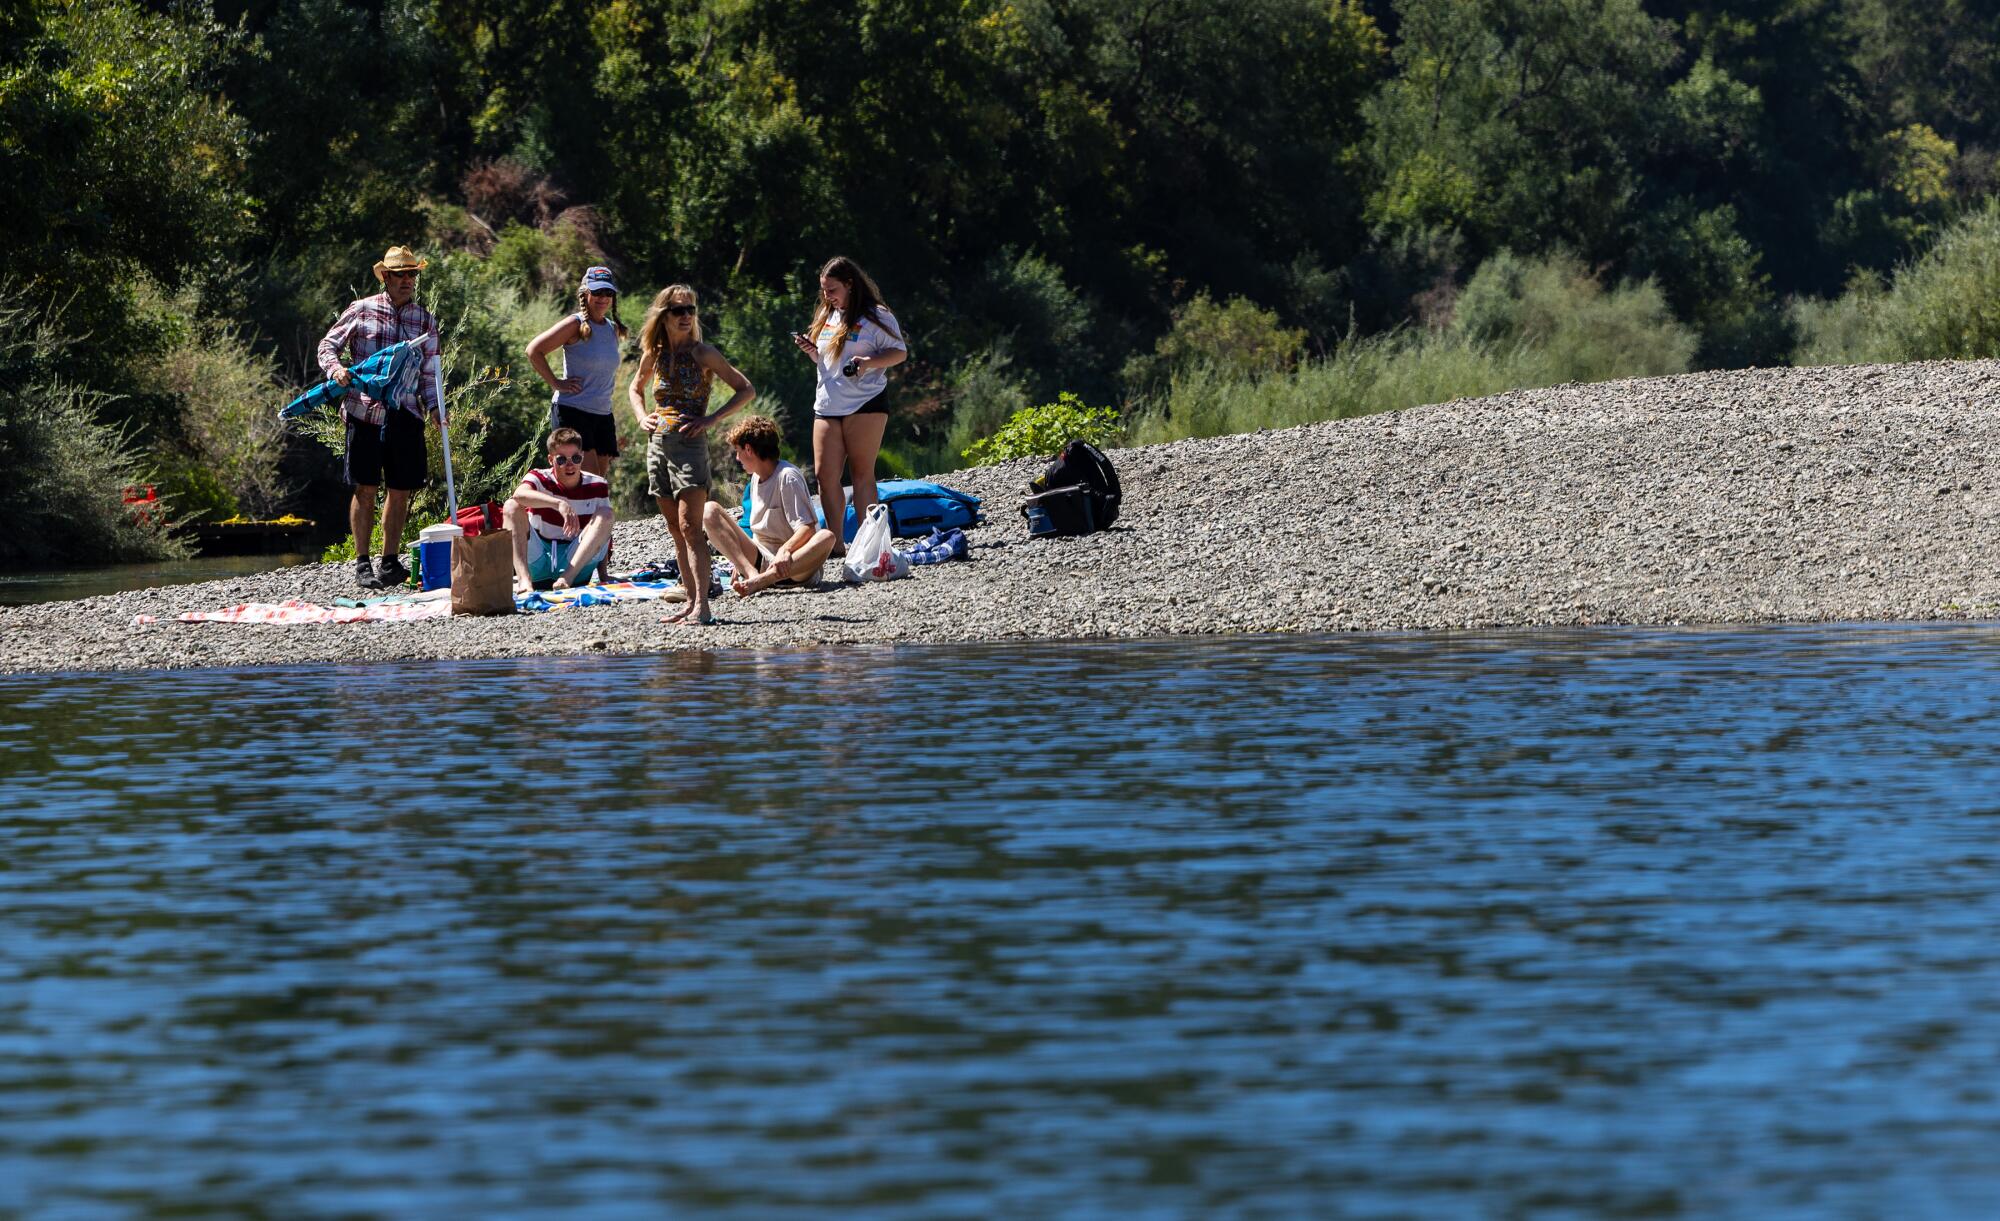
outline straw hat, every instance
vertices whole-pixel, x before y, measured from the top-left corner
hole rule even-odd
[[[406,247],[396,246],[388,249],[383,258],[374,264],[373,270],[379,282],[387,271],[421,271],[427,268],[428,260],[420,257]]]

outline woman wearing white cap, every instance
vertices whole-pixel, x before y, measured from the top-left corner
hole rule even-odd
[[[577,297],[577,310],[530,341],[525,351],[531,367],[553,391],[549,428],[572,428],[581,436],[585,471],[606,478],[619,451],[613,411],[614,385],[627,328],[617,316],[617,290],[609,268],[595,265],[585,272]],[[552,370],[547,356],[559,348],[563,351],[565,368],[560,378]]]

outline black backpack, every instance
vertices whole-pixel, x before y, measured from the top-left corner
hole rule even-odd
[[[1030,484],[1032,494],[1021,509],[1028,522],[1031,537],[1085,535],[1109,527],[1117,517],[1122,493],[1116,473],[1109,459],[1099,449],[1084,440],[1069,441],[1048,469]]]

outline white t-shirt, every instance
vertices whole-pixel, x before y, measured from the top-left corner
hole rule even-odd
[[[767,550],[774,552],[790,539],[801,525],[817,526],[817,519],[804,476],[795,465],[781,459],[770,477],[761,479],[753,476],[750,485],[751,533]]]
[[[818,336],[817,383],[814,404],[814,415],[829,417],[845,417],[886,389],[888,378],[885,370],[870,369],[851,379],[842,375],[841,368],[855,358],[876,356],[891,351],[907,351],[901,325],[887,307],[878,307],[878,314],[886,326],[878,326],[872,318],[863,318],[854,334],[849,336],[844,346],[837,346],[836,339],[846,328],[841,310],[832,311]]]

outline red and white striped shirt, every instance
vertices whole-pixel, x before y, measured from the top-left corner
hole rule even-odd
[[[357,364],[378,351],[402,340],[418,340],[425,360],[418,394],[411,395],[408,401],[394,404],[423,418],[427,405],[433,415],[440,412],[439,388],[433,360],[440,355],[439,330],[434,316],[413,302],[396,310],[385,292],[352,302],[322,339],[316,352],[319,366],[328,379],[343,365],[341,354],[344,348],[350,355],[349,364]],[[349,417],[379,425],[386,415],[385,405],[356,389],[343,397],[343,409]]]
[[[531,469],[522,482],[533,490],[569,500],[580,523],[586,523],[593,515],[610,512],[609,487],[607,479],[582,471],[575,487],[564,488],[551,469]],[[530,509],[530,522],[537,536],[550,541],[567,541],[563,526],[563,516],[558,509],[535,506]]]

